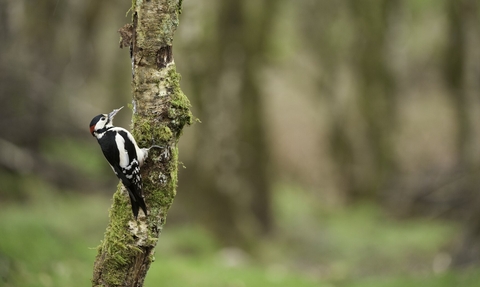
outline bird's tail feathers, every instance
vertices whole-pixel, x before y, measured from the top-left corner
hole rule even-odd
[[[139,210],[139,204],[138,204],[134,194],[133,195],[132,191],[128,190],[128,192],[130,199],[132,210],[132,211],[134,215],[135,219],[137,219]],[[143,207],[142,208],[143,210]]]
[[[136,219],[138,216],[139,208],[141,208],[146,216],[148,215],[147,212],[147,208],[145,202],[141,193],[138,189],[133,186],[130,186],[133,188],[127,188],[128,190],[129,195],[132,207],[132,211]]]
[[[147,208],[144,200],[142,196],[140,195],[139,194],[139,198],[137,202],[140,207],[143,211],[146,217],[148,215],[147,210]],[[138,206],[137,208],[137,213],[138,211]]]

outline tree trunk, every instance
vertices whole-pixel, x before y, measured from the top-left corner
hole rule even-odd
[[[472,109],[478,102],[473,98],[478,96],[474,90],[475,84],[478,80],[479,75],[478,68],[478,53],[474,52],[479,41],[480,5],[476,0],[448,0],[446,4],[448,31],[447,45],[444,56],[445,60],[444,73],[449,95],[454,108],[457,134],[456,141],[457,162],[459,167],[465,174],[466,184],[457,194],[466,190],[474,196],[466,199],[471,203],[463,207],[463,212],[467,212],[466,222],[460,239],[453,251],[452,266],[457,267],[463,267],[480,264],[480,211],[478,207],[480,196],[478,192],[478,151],[476,139],[475,114],[478,110]]]
[[[356,182],[350,186],[349,194],[351,199],[365,198],[378,199],[381,191],[395,173],[396,167],[396,161],[393,146],[393,138],[396,127],[396,99],[395,82],[388,62],[387,49],[387,38],[389,30],[389,16],[396,11],[399,1],[384,0],[376,2],[349,0],[349,6],[355,28],[356,37],[354,41],[355,59],[353,63],[358,83],[357,92],[358,108],[365,125],[364,133],[367,148],[361,152],[368,155],[367,160],[360,160],[361,171],[353,178]],[[347,172],[347,179],[352,175]],[[344,159],[340,156],[340,163]],[[350,161],[349,155],[346,160]],[[360,155],[356,156],[360,159]]]
[[[188,169],[182,171],[184,176],[194,180],[183,183],[182,201],[189,212],[186,216],[193,221],[202,223],[224,246],[239,246],[248,250],[261,235],[267,235],[274,227],[271,203],[271,185],[268,176],[269,163],[263,107],[261,75],[269,56],[269,43],[278,15],[277,11],[284,1],[270,0],[255,4],[255,13],[248,13],[248,3],[256,1],[225,0],[210,2],[207,15],[216,25],[198,28],[208,34],[195,37],[183,51],[197,64],[188,71],[194,93],[190,93],[196,101],[196,114],[203,122],[196,129],[195,162],[187,162]]]
[[[450,96],[455,112],[456,129],[458,132],[456,139],[456,149],[458,162],[461,167],[470,168],[474,162],[472,154],[472,141],[474,132],[471,121],[471,116],[469,113],[469,106],[473,103],[469,103],[468,94],[465,86],[466,72],[465,68],[467,57],[467,33],[469,32],[468,25],[471,18],[475,17],[474,1],[462,0],[447,0],[448,38],[445,54],[444,75],[448,90],[448,95]]]
[[[176,71],[172,53],[173,36],[178,24],[178,18],[181,11],[181,0],[133,1],[133,23],[127,25],[120,30],[122,37],[121,46],[130,46],[132,64],[133,110],[133,134],[140,147],[146,147],[155,144],[163,146],[163,150],[152,150],[149,158],[142,167],[143,191],[149,213],[147,217],[140,215],[137,221],[133,218],[127,194],[123,185],[119,184],[113,199],[113,204],[110,210],[110,221],[101,245],[94,265],[93,286],[142,286],[148,269],[154,257],[154,252],[158,237],[165,222],[167,212],[176,194],[177,177],[178,141],[184,126],[192,123],[192,116],[189,109],[190,103],[179,87],[180,76]]]

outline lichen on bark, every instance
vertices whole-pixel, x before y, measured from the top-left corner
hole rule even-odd
[[[190,102],[180,89],[180,76],[176,71],[172,53],[173,35],[178,24],[178,19],[181,9],[181,0],[153,0],[147,1],[137,0],[133,2],[133,23],[126,25],[119,31],[122,37],[121,46],[129,46],[131,50],[133,103],[132,133],[140,147],[148,147],[154,144],[163,147],[159,149],[152,149],[148,158],[141,169],[144,195],[149,215],[145,217],[141,211],[137,221],[133,218],[128,197],[124,188],[120,183],[113,199],[113,203],[110,212],[110,221],[99,249],[94,266],[93,286],[142,286],[147,271],[154,257],[154,251],[158,237],[165,222],[167,213],[176,195],[178,159],[178,141],[184,126],[192,124],[192,115],[190,111]]]

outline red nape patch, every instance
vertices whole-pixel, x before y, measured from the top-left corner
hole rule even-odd
[[[94,128],[95,130],[95,125],[91,126],[90,127],[90,132],[93,136]]]

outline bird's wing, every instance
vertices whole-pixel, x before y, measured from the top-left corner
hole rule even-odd
[[[139,208],[140,206],[146,215],[147,214],[146,207],[142,194],[142,187],[139,164],[136,154],[135,146],[128,138],[128,131],[117,127],[115,132],[109,132],[108,130],[104,136],[106,140],[99,141],[104,155],[117,176],[128,190],[131,201],[133,214],[137,217]]]

